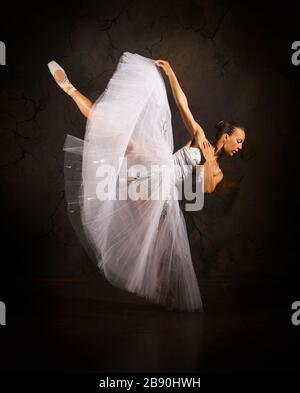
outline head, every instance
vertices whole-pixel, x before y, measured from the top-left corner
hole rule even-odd
[[[227,121],[220,121],[216,123],[215,128],[217,129],[216,140],[216,146],[222,147],[225,153],[231,156],[235,155],[241,149],[245,139],[245,130],[242,126],[235,122],[231,121],[225,122]]]

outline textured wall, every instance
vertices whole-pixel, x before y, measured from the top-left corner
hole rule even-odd
[[[206,197],[204,209],[199,212],[185,214],[195,268],[201,278],[220,277],[275,277],[289,273],[290,265],[285,255],[290,244],[289,210],[294,201],[291,193],[296,175],[296,148],[299,138],[295,127],[299,105],[299,72],[290,63],[290,45],[297,38],[294,33],[294,25],[280,8],[270,8],[254,3],[215,1],[128,1],[84,2],[68,6],[53,2],[17,9],[9,6],[6,19],[2,26],[1,39],[7,45],[7,65],[0,68],[1,181],[3,249],[9,253],[4,267],[12,274],[42,276],[91,276],[97,271],[82,249],[68,219],[63,188],[63,142],[67,133],[83,138],[85,129],[85,120],[71,100],[54,82],[46,65],[53,58],[64,67],[74,85],[92,100],[96,99],[105,88],[123,51],[135,52],[156,59],[161,58],[170,62],[188,98],[192,112],[210,139],[214,138],[214,122],[222,119],[241,121],[248,131],[243,151],[236,157],[223,159],[220,164],[226,176],[214,194]],[[188,135],[181,120],[166,78],[169,100],[173,117],[173,126],[176,150],[186,142]]]

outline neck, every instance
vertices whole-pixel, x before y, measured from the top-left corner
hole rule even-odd
[[[215,152],[214,152],[216,159],[219,159],[224,153],[224,145],[221,141],[217,141],[215,144]]]

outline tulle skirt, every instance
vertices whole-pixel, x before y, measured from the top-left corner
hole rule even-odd
[[[174,179],[173,138],[170,109],[164,81],[160,69],[154,64],[155,60],[125,51],[120,58],[116,69],[105,90],[93,105],[90,117],[87,121],[84,140],[67,134],[64,146],[64,166],[65,192],[69,218],[85,250],[111,284],[143,297],[150,302],[185,311],[202,310],[202,303],[198,284],[192,262],[185,221],[177,199],[176,179]]]

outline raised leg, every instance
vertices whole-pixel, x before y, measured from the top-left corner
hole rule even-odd
[[[83,115],[87,118],[89,118],[90,114],[91,114],[92,102],[85,96],[77,90],[70,95],[71,97],[74,101]]]
[[[91,112],[92,105],[93,105],[91,101],[76,89],[69,80],[63,68],[59,64],[54,61],[48,62],[48,67],[57,84],[72,98],[83,115],[87,118],[90,116]]]

